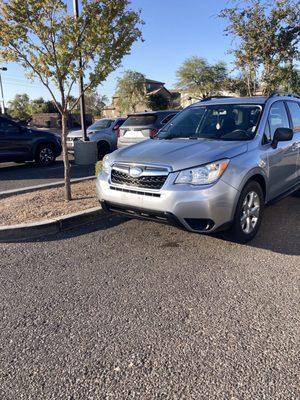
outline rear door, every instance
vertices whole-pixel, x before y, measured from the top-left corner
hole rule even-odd
[[[270,199],[274,198],[291,189],[296,182],[296,165],[298,161],[298,154],[295,145],[294,139],[286,142],[279,142],[277,148],[273,149],[270,144],[274,136],[274,134],[277,128],[289,128],[291,127],[286,107],[283,101],[277,101],[271,105],[268,118],[268,121],[265,133],[270,142],[266,145],[266,151],[268,151],[269,169],[269,191]]]
[[[25,128],[23,129],[15,122],[5,118],[0,117],[0,154],[1,160],[20,160],[27,159],[30,155],[30,149],[31,139],[27,132]]]
[[[293,128],[294,134],[294,139],[297,155],[297,161],[296,165],[297,173],[297,179],[300,184],[300,103],[295,101],[288,101],[287,103],[290,116]]]

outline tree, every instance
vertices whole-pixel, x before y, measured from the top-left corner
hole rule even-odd
[[[265,86],[265,91],[268,92],[274,91],[276,90],[286,92],[292,92],[300,94],[300,71],[296,67],[292,65],[284,65],[282,66],[277,66],[273,71],[271,75],[268,80],[268,85]]]
[[[28,95],[26,94],[16,94],[13,100],[11,100],[8,104],[8,113],[11,117],[12,118],[20,121],[24,123],[28,123],[31,118],[30,100]]]
[[[146,79],[144,75],[138,72],[130,70],[126,70],[122,77],[118,79],[117,88],[116,92],[118,96],[118,106],[122,114],[127,114],[131,112],[136,112],[136,108],[138,104],[146,102],[146,94],[145,81]]]
[[[79,95],[74,103],[69,103],[68,98],[76,82],[83,76],[84,82],[84,92],[98,86],[115,69],[119,66],[124,55],[129,53],[131,46],[142,35],[139,26],[141,22],[139,13],[129,9],[130,0],[82,0],[81,14],[77,20],[68,11],[67,3],[63,0],[0,0],[0,57],[6,61],[19,62],[31,76],[36,76],[48,90],[61,116],[62,124],[62,140],[65,182],[65,196],[66,200],[71,200],[70,169],[66,143],[67,131],[67,123],[69,112],[73,110],[80,101]],[[54,86],[58,89],[59,95],[55,95]],[[82,66],[80,67],[78,61],[82,57]]]
[[[272,3],[259,0],[248,0],[244,2],[242,7],[236,5],[230,8],[226,8],[221,11],[220,16],[228,20],[229,24],[225,31],[226,35],[232,35],[236,40],[236,45],[232,52],[235,57],[235,64],[246,80],[248,95],[255,95],[256,87],[256,82],[259,80],[263,84],[265,93],[278,89],[279,83],[278,78],[281,68],[289,66],[289,72],[290,76],[294,75],[294,62],[299,59],[299,49],[298,49],[300,29],[300,5],[299,1],[291,0],[276,0]]]
[[[226,83],[225,86],[227,91],[231,93],[237,94],[240,96],[247,96],[248,94],[248,88],[246,80],[244,75],[240,74],[238,76],[234,77],[230,76],[226,79]],[[251,91],[254,91],[254,86],[251,85]]]
[[[227,71],[225,63],[221,61],[215,64],[209,64],[205,58],[194,56],[193,57],[186,59],[176,73],[178,79],[177,86],[181,89],[196,97],[206,97],[218,94],[218,92],[224,88],[227,75]]]
[[[169,108],[170,104],[170,102],[168,98],[164,96],[160,93],[156,93],[158,94],[150,94],[147,99],[147,105],[150,109],[155,111],[158,110],[164,110]]]
[[[108,102],[108,98],[104,95],[100,95],[96,90],[92,90],[86,93],[86,95],[85,100],[86,112],[94,116],[101,116],[102,114],[103,109]]]
[[[54,103],[50,100],[46,101],[41,97],[31,101],[30,106],[31,114],[44,113],[58,113],[58,110]]]

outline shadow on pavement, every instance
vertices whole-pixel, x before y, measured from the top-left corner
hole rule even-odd
[[[275,204],[269,206],[265,208],[263,221],[259,232],[255,239],[250,243],[248,245],[273,251],[278,253],[290,255],[300,255],[300,193],[297,193]]]
[[[266,207],[264,211],[264,216],[260,231],[253,241],[244,246],[247,246],[269,250],[278,253],[289,255],[300,255],[300,195],[293,195],[273,205]],[[112,215],[106,219],[84,226],[60,233],[60,234],[33,240],[34,242],[38,241],[40,242],[62,240],[73,238],[95,232],[110,229],[130,220],[124,216]],[[220,234],[212,235],[221,241],[225,241]],[[150,226],[145,224],[145,229],[153,229]],[[140,221],[141,224],[146,222]],[[167,232],[165,237],[167,240]],[[199,236],[195,233],[195,237]],[[134,231],[131,233],[134,235]]]
[[[50,166],[46,167],[42,167],[37,165],[33,162],[29,162],[20,164],[10,164],[5,166],[1,166],[0,171],[0,177],[1,181],[6,180],[12,180],[16,181],[21,180],[27,180],[54,179],[63,179],[64,174],[64,170],[63,161],[58,160]],[[70,161],[71,169],[71,173],[79,174],[80,175],[84,172],[89,171],[90,174],[93,174],[95,169],[94,164],[90,165],[85,165],[81,166],[74,164],[74,161]]]
[[[102,220],[96,221],[94,223],[90,223],[85,225],[65,231],[59,233],[41,237],[36,239],[29,239],[21,241],[19,243],[32,242],[42,242],[57,241],[64,240],[77,237],[88,234],[94,232],[106,230],[117,226],[129,220],[125,216],[112,215]]]
[[[244,246],[247,246],[269,250],[277,253],[289,255],[300,255],[300,194],[297,193],[265,208],[263,219],[260,229],[256,237],[249,243]],[[220,239],[221,234],[217,235]]]

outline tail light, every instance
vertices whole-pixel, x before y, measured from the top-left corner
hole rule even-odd
[[[120,135],[120,128],[119,130],[120,126],[121,125],[116,125],[113,127],[113,131],[115,131],[118,138]]]
[[[154,128],[150,130],[149,136],[150,138],[154,138],[154,137],[157,133],[159,129]]]

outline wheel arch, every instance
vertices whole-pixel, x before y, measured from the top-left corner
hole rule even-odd
[[[37,151],[41,146],[46,144],[51,145],[52,148],[55,149],[55,144],[50,140],[45,139],[41,139],[39,140],[34,144],[33,149],[32,151],[34,156],[35,156]]]
[[[257,168],[256,168],[252,170],[244,177],[240,187],[240,193],[246,185],[251,181],[255,181],[260,184],[261,187],[264,195],[264,199],[266,203],[268,195],[267,184],[267,178],[265,174],[261,169]]]

